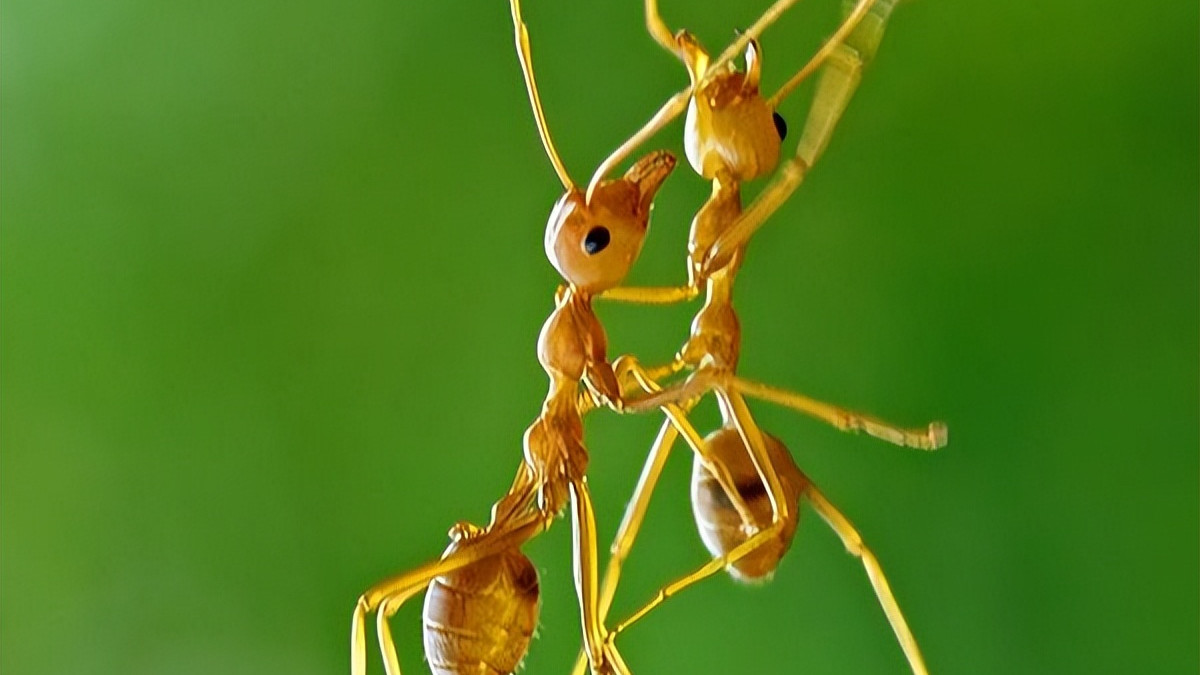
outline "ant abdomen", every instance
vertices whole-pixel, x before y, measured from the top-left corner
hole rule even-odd
[[[698,455],[694,464],[691,487],[693,511],[699,533],[705,545],[713,556],[723,556],[758,532],[771,526],[773,512],[767,489],[759,475],[737,430],[730,427],[722,427],[704,439],[709,455],[726,468],[742,500],[753,517],[753,522],[746,522],[715,477],[705,466]],[[788,516],[777,538],[762,545],[730,566],[729,573],[739,581],[750,582],[767,580],[789,548],[798,523],[798,500],[806,481],[784,444],[776,438],[764,433],[763,436],[771,462],[778,473],[789,507]]]
[[[479,561],[435,579],[430,585],[426,594],[423,616],[424,645],[426,658],[434,675],[505,674],[515,671],[526,654],[537,623],[539,608],[539,587],[537,571],[525,555],[514,548]],[[457,540],[446,553],[460,548]]]

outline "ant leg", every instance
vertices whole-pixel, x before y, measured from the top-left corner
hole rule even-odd
[[[915,675],[927,675],[927,669],[917,644],[893,595],[879,562],[865,544],[860,535],[846,517],[826,499],[824,495],[810,482],[805,487],[804,494],[809,500],[817,512],[838,535],[849,553],[861,559],[878,600],[900,644],[912,670]]]
[[[944,447],[949,439],[945,424],[933,421],[924,429],[904,429],[870,416],[843,409],[800,394],[742,378],[738,376],[732,376],[727,385],[748,396],[794,409],[829,424],[842,431],[851,432],[864,432],[871,436],[899,446],[932,451]]]
[[[608,666],[618,675],[629,675],[622,660],[609,656],[617,651],[609,640],[600,615],[598,599],[597,548],[594,511],[586,478],[572,479],[569,485],[572,509],[574,564],[574,576],[581,614],[584,642],[593,671],[597,671],[603,666]]]
[[[699,286],[686,285],[675,287],[618,287],[606,290],[600,293],[598,297],[606,300],[636,304],[666,305],[689,301],[698,296],[699,292]]]
[[[667,416],[651,448],[610,550],[611,556],[601,583],[600,604],[601,616],[607,616],[619,579],[623,564],[631,551],[649,506],[649,502],[676,439],[681,434],[692,450],[716,478],[737,512],[747,522],[753,522],[755,517],[737,489],[736,483],[725,465],[713,460],[708,453],[704,440],[689,421],[688,416],[694,404],[689,403],[681,407],[672,405],[662,408]]]
[[[707,370],[701,369],[694,372],[684,380],[642,397],[630,399],[626,399],[623,403],[622,412],[629,413],[645,413],[674,404],[682,403],[701,396],[709,391],[713,390],[715,382],[720,377]]]
[[[725,569],[778,535],[778,530],[781,524],[777,523],[757,533],[729,551],[726,555],[712,559],[691,573],[661,588],[655,597],[611,630],[608,635],[608,641],[614,641],[617,636],[659,606],[666,600],[684,589]]]
[[[487,538],[440,559],[426,563],[414,569],[389,578],[373,586],[363,593],[358,600],[352,617],[351,638],[351,675],[366,675],[366,615],[379,609],[389,598],[402,596],[406,598],[425,588],[432,579],[509,549],[515,548],[547,528],[550,521],[538,514],[524,522],[516,522],[506,529],[489,531]]]
[[[788,504],[781,480],[768,454],[762,433],[752,416],[740,392],[722,387],[717,387],[714,392],[723,409],[729,412],[728,419],[732,422],[749,454],[757,472],[766,489],[773,513],[772,527],[778,526],[788,519],[793,505]]]
[[[704,271],[717,269],[728,261],[802,183],[807,173],[828,145],[834,129],[860,82],[863,67],[873,59],[883,35],[885,25],[897,0],[875,0],[869,3],[870,14],[849,33],[844,42],[835,45],[825,63],[795,155],[763,190],[730,228],[717,238],[704,260]],[[868,0],[860,0],[859,7]]]
[[[377,633],[380,649],[383,657],[386,675],[401,675],[398,657],[388,621],[398,610],[401,605],[413,596],[420,592],[424,588],[419,586],[397,594],[389,596],[381,602],[376,615]]]
[[[608,640],[612,642],[622,632],[680,591],[717,573],[755,551],[759,547],[774,540],[796,506],[788,502],[779,476],[768,455],[761,431],[751,416],[744,400],[738,392],[716,387],[714,392],[749,452],[752,461],[767,490],[773,513],[772,524],[756,533],[724,555],[711,560],[689,574],[661,588],[655,597],[610,632]]]
[[[828,38],[818,51],[809,61],[768,99],[767,104],[772,109],[777,108],[780,102],[785,98],[802,82],[815,72],[859,24],[869,11],[876,0],[857,0],[853,5],[851,11],[847,13],[845,19],[832,36]]]

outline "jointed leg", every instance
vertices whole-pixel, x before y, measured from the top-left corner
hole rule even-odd
[[[642,398],[626,401],[624,411],[637,413],[691,399],[711,390],[722,388],[791,408],[826,422],[843,431],[856,432],[860,431],[879,439],[901,446],[927,450],[935,450],[945,446],[948,439],[947,427],[941,422],[932,422],[924,429],[905,429],[871,416],[851,411],[793,392],[752,381],[730,374],[711,374],[701,370],[682,382]]]
[[[542,514],[532,513],[523,519],[510,521],[495,529],[489,530],[480,535],[478,540],[450,555],[423,565],[380,582],[363,593],[358,600],[352,617],[351,640],[351,675],[366,675],[366,615],[372,612],[379,612],[386,603],[393,615],[401,603],[422,590],[435,578],[449,573],[485,558],[519,546],[548,527],[550,520]],[[385,659],[394,658],[394,649],[384,648]],[[384,637],[381,632],[380,641],[384,645]]]
[[[870,416],[843,409],[800,394],[733,376],[727,386],[748,396],[786,406],[826,422],[839,430],[851,432],[864,432],[873,437],[901,446],[926,450],[935,450],[945,446],[948,439],[946,426],[940,422],[932,422],[924,429],[904,429]]]
[[[875,0],[869,3],[870,14],[847,35],[844,42],[835,44],[826,61],[795,156],[783,166],[780,172],[743,213],[732,227],[722,234],[713,245],[705,260],[705,269],[715,269],[725,264],[749,239],[798,187],[826,147],[836,125],[859,84],[863,67],[873,59],[896,0]],[[866,0],[861,0],[856,7],[863,6]]]
[[[804,494],[812,504],[815,510],[838,535],[849,553],[861,559],[878,600],[902,648],[912,670],[915,675],[927,675],[927,670],[917,644],[894,597],[879,563],[848,519],[828,501],[820,491],[810,482],[806,486]]]
[[[389,620],[396,612],[403,603],[421,591],[424,587],[413,587],[407,591],[388,597],[382,602],[376,614],[377,633],[380,649],[383,656],[385,668],[387,675],[401,675],[398,657],[390,629]]]
[[[585,647],[594,672],[602,665],[607,665],[616,675],[629,675],[615,648],[608,639],[599,608],[597,562],[597,544],[594,511],[585,477],[570,482],[572,513],[574,560],[574,574],[581,615]]]
[[[667,416],[652,446],[611,548],[611,556],[607,564],[600,587],[600,615],[606,619],[618,584],[622,567],[632,548],[648,508],[649,502],[676,438],[681,434],[708,469],[717,479],[736,510],[747,522],[751,522],[754,516],[737,490],[736,483],[725,466],[709,459],[704,440],[687,419],[694,402],[687,402],[683,406],[669,405],[662,409]],[[647,392],[660,389],[653,376],[630,357],[624,361],[623,370],[632,376]],[[582,675],[587,662],[585,653],[581,652],[575,664],[573,675]]]
[[[689,301],[695,298],[699,293],[698,286],[686,286],[673,287],[618,287],[604,291],[598,297],[606,300],[639,304],[666,305]]]
[[[711,560],[693,572],[663,587],[653,599],[612,630],[609,635],[609,642],[613,641],[617,635],[642,618],[669,598],[691,585],[703,580],[734,564],[763,545],[773,541],[797,505],[788,502],[781,480],[767,452],[762,433],[752,418],[744,400],[738,392],[716,388],[714,391],[727,415],[728,420],[737,430],[765,487],[772,506],[773,516],[771,525],[759,531],[724,555]]]

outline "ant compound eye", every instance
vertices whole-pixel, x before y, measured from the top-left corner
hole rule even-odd
[[[610,234],[608,229],[602,226],[598,226],[591,229],[587,234],[584,240],[583,246],[585,251],[590,255],[597,254],[606,248],[610,242]]]
[[[785,140],[787,135],[787,124],[784,118],[777,112],[773,112],[772,115],[774,124],[781,141]]]

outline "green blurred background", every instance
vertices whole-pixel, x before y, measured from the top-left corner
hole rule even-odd
[[[438,555],[455,520],[480,520],[508,484],[545,386],[533,345],[558,280],[542,254],[542,227],[559,188],[535,138],[503,2],[9,2],[2,20],[2,421],[0,425],[0,670],[6,673],[346,673],[349,618],[356,595],[375,581]],[[1199,667],[1198,402],[1198,14],[1196,2],[919,2],[903,4],[824,161],[752,245],[739,285],[745,374],[905,423],[947,420],[952,445],[932,456],[841,434],[785,410],[759,405],[760,420],[855,522],[881,559],[933,670],[940,673],[1196,673]],[[811,512],[774,582],[746,589],[721,576],[675,599],[621,640],[636,673],[902,673],[905,663],[861,570]],[[548,118],[571,173],[582,178],[686,78],[647,37],[637,2],[528,3],[526,9]],[[626,575],[615,613],[623,615],[665,581],[704,559],[687,502],[688,459],[671,464]],[[597,414],[587,424],[601,537],[610,540],[658,420]],[[542,572],[545,606],[527,672],[565,673],[578,643],[566,521],[526,548]],[[664,187],[647,246],[631,283],[680,281],[687,223],[708,189],[683,165]],[[693,307],[654,309],[602,305],[612,350],[661,361],[682,341]],[[780,84],[833,27],[838,8],[823,0],[798,8],[764,36],[767,88]],[[719,48],[765,3],[663,2],[666,19]],[[422,673],[418,602],[394,620],[404,663]],[[782,107],[798,130],[809,89]],[[681,150],[677,123],[655,145]]]

